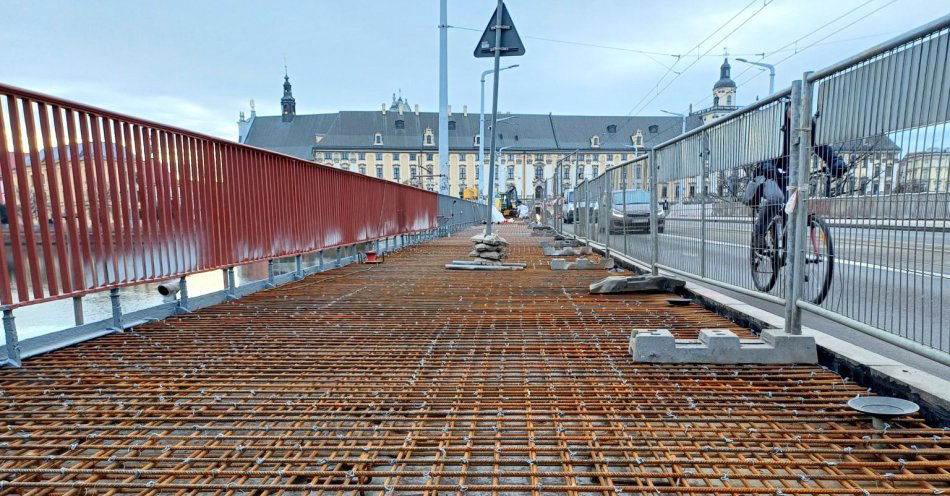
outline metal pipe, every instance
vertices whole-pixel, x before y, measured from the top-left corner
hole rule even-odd
[[[188,298],[189,300],[188,287],[186,277],[182,276],[179,280],[179,293],[178,302],[176,306],[176,313],[187,313],[191,310],[188,309]]]
[[[769,90],[770,95],[774,92],[775,74],[775,67],[774,65],[762,62],[751,61],[744,58],[737,58],[736,60],[752,65],[764,68],[768,70],[770,75]]]
[[[237,298],[235,291],[236,287],[235,280],[234,267],[229,267],[224,270],[227,283],[226,294],[226,300],[233,300]]]
[[[650,153],[647,158],[649,167],[650,175],[649,181],[651,194],[650,209],[650,229],[651,255],[650,266],[652,275],[658,275],[658,253],[659,249],[658,234],[658,184],[657,177],[659,169],[659,162],[656,158],[656,154]]]
[[[491,208],[493,203],[494,187],[496,153],[495,149],[497,117],[498,89],[500,76],[499,71],[501,48],[502,16],[503,8],[503,0],[498,0],[497,4],[495,24],[494,29],[495,33],[494,56],[493,100],[492,103],[492,123],[491,130],[489,168],[488,203]],[[490,218],[486,225],[485,234],[489,236],[492,232],[492,219]],[[492,211],[490,207],[489,215]]]

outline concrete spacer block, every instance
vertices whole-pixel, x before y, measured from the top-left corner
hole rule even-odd
[[[569,263],[566,259],[560,258],[551,259],[550,266],[552,270],[568,270]]]
[[[634,329],[631,334],[629,345],[630,352],[633,356],[635,361],[644,362],[658,361],[657,359],[663,357],[668,357],[674,355],[676,350],[676,342],[671,332],[666,329]]]
[[[813,336],[803,335],[794,335],[786,333],[784,329],[764,329],[761,333],[761,339],[775,350],[771,355],[777,358],[782,357],[782,362],[766,362],[769,363],[789,363],[812,364],[818,363],[817,346]]]

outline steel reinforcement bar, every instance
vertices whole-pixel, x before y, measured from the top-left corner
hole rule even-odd
[[[750,332],[698,306],[669,307],[665,295],[589,295],[587,285],[603,274],[589,271],[551,271],[536,242],[521,226],[502,225],[498,232],[512,243],[510,260],[528,264],[523,272],[446,272],[441,266],[471,249],[467,237],[443,238],[391,254],[381,266],[350,265],[266,291],[26,360],[23,368],[0,370],[0,494],[38,495],[55,493],[156,494],[560,494],[692,494],[931,495],[950,490],[950,453],[946,431],[915,416],[894,420],[882,430],[843,403],[867,390],[818,366],[751,366],[655,365],[632,363],[627,347],[632,327],[669,328],[679,337],[694,337],[701,328],[728,328],[748,338]]]

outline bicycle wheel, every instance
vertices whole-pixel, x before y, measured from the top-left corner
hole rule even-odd
[[[808,223],[803,256],[804,270],[804,278],[801,298],[815,304],[819,304],[827,297],[832,283],[834,267],[834,251],[833,242],[830,230],[826,222],[818,216],[810,215]]]
[[[752,243],[750,254],[750,262],[753,281],[755,286],[759,291],[766,292],[770,291],[774,286],[778,277],[778,272],[782,264],[784,248],[782,240],[782,231],[783,219],[781,215],[776,215],[769,221],[764,236],[758,237],[753,228]]]

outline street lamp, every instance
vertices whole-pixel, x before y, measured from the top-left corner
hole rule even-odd
[[[484,159],[484,148],[485,126],[484,117],[485,95],[485,79],[487,75],[492,74],[495,70],[486,70],[481,74],[480,83],[481,87],[480,108],[480,117],[479,121],[480,125],[479,144],[479,153],[478,158],[479,167],[483,167]],[[499,69],[499,71],[516,68],[520,64],[515,64]],[[487,185],[487,177],[485,180]]]
[[[770,70],[769,71],[770,76],[769,91],[769,95],[774,94],[775,71],[775,67],[774,65],[761,62],[752,61],[742,58],[737,58],[736,60],[755,66]]]
[[[485,174],[487,165],[484,162],[484,142],[483,138],[480,138],[479,143],[479,161],[478,166],[482,171],[482,178],[479,182],[484,184],[484,188],[482,184],[479,184],[479,196],[485,195],[487,199],[488,185],[489,174]],[[518,117],[517,115],[513,116],[510,115],[505,117],[495,119],[495,125]],[[490,134],[495,132],[491,125],[489,127]],[[504,148],[509,148],[512,146],[508,146]]]
[[[680,117],[682,121],[681,131],[681,135],[685,133],[686,121],[686,115],[681,113],[673,112],[665,110],[661,110],[661,112],[671,115]]]

